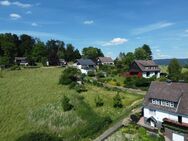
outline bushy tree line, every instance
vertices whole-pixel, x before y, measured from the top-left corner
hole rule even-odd
[[[58,40],[49,40],[45,43],[40,40],[29,35],[23,34],[19,36],[15,34],[7,33],[3,34],[0,34],[0,65],[10,66],[14,64],[14,61],[15,57],[27,57],[27,59],[30,65],[33,65],[35,61],[36,62],[40,62],[44,64],[45,64],[48,59],[50,65],[58,65],[59,63],[59,59],[64,59],[68,62],[73,61],[82,57],[86,58],[91,59],[95,61],[96,58],[100,56],[104,56],[103,52],[99,49],[95,47],[85,47],[82,52],[83,56],[81,56],[81,55],[78,49],[74,49],[76,48],[71,44],[66,44],[62,41]]]
[[[152,52],[149,45],[144,44],[142,47],[136,48],[134,52],[129,52],[126,54],[121,52],[119,55],[120,56],[116,58],[115,63],[116,67],[117,67],[119,72],[123,72],[128,71],[130,64],[135,60],[152,60]]]
[[[173,58],[168,66],[168,74],[169,72],[168,78],[173,81],[177,81],[182,80],[186,82],[188,82],[188,72],[182,72],[182,68],[183,68],[182,66],[177,59],[174,58],[174,60]]]
[[[56,40],[49,40],[45,43],[31,36],[24,34],[19,36],[15,34],[7,33],[3,34],[0,34],[0,65],[4,65],[9,66],[14,64],[14,58],[17,57],[27,57],[29,63],[32,64],[32,62],[44,62],[48,60],[50,65],[56,65],[59,63],[59,59],[64,59],[67,61],[73,61],[76,59],[82,58],[81,57],[79,50],[75,48],[72,44],[69,44],[65,45],[64,41]]]

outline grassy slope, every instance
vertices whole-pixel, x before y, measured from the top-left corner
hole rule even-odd
[[[161,72],[168,73],[168,66],[162,65],[160,65]],[[188,71],[188,69],[186,68],[182,68],[182,73]]]
[[[55,71],[52,69],[36,69],[34,70],[26,70],[18,71],[4,72],[3,75],[4,75],[2,79],[0,79],[0,132],[0,140],[5,140],[10,141],[16,138],[25,133],[32,131],[36,129],[33,125],[28,122],[28,113],[32,110],[50,102],[54,102],[58,100],[61,96],[64,89],[57,85],[57,81],[61,70],[56,69]]]
[[[7,141],[12,141],[25,134],[32,132],[45,131],[45,128],[42,126],[38,126],[38,121],[43,121],[40,119],[34,123],[30,119],[30,113],[34,111],[39,112],[37,116],[40,115],[40,108],[42,107],[42,111],[52,112],[48,109],[46,111],[46,105],[56,103],[61,99],[63,94],[73,94],[76,92],[73,90],[69,90],[67,87],[58,85],[59,76],[62,70],[57,68],[46,69],[45,68],[41,69],[27,69],[19,71],[15,71],[3,72],[3,78],[0,78],[0,132],[0,140]],[[112,99],[116,92],[109,91],[99,88],[88,85],[88,92],[82,94],[85,98],[84,100],[86,104],[90,106],[94,112],[101,116],[109,115],[113,119],[115,119],[123,113],[124,109],[117,110],[112,107],[113,103]],[[121,93],[122,96],[124,97],[123,102],[125,105],[129,105],[131,103],[135,100],[141,98],[141,96],[134,95]],[[105,103],[104,107],[100,108],[95,107],[94,99],[97,95],[101,95],[104,99]],[[82,112],[81,118],[85,117],[84,114],[85,114],[87,118],[87,113]],[[62,113],[57,114],[61,119]],[[76,113],[69,113],[74,115]],[[48,112],[46,115],[50,115]],[[77,111],[82,110],[81,108]],[[89,120],[82,119],[85,121]],[[58,112],[58,107],[56,111]],[[47,117],[47,122],[49,119]]]

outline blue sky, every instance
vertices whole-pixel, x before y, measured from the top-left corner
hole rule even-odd
[[[57,39],[62,40],[66,43],[71,43],[80,50],[84,47],[94,46],[102,49],[106,56],[110,56],[114,58],[121,52],[127,52],[132,51],[136,48],[146,44],[150,45],[155,59],[164,58],[188,58],[188,1],[186,0],[115,0],[48,0],[3,0],[0,3],[0,33],[10,32],[18,34],[26,33],[45,41],[49,39]]]

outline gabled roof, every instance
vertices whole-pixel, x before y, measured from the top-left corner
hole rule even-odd
[[[154,109],[158,109],[166,111],[171,112],[182,114],[188,114],[188,83],[182,83],[168,82],[170,83],[164,82],[152,82],[148,91],[145,97],[144,102],[144,106],[147,106]],[[156,99],[169,101],[177,103],[177,108],[164,107],[164,106],[159,105],[155,105],[150,102],[151,100],[152,99]]]
[[[15,60],[26,60],[28,58],[24,57],[15,57]]]
[[[147,71],[145,72],[150,71],[160,71],[160,70],[157,64],[152,60],[135,60],[133,63],[135,62],[137,65],[141,70],[142,71]],[[152,68],[147,68],[150,67]]]
[[[102,63],[107,62],[113,62],[113,59],[110,57],[98,57],[98,58]]]
[[[90,59],[77,59],[77,61],[76,59],[77,63],[83,66],[88,65],[95,65],[95,63]]]

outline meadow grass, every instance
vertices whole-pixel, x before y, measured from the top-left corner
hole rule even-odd
[[[161,65],[159,66],[161,70],[161,72],[166,73],[168,73],[168,66],[166,65]],[[182,68],[182,73],[187,72],[188,70],[188,68]]]
[[[121,92],[120,94],[123,99],[124,108],[120,109],[113,109],[113,96],[117,93],[114,91],[109,91],[105,89],[90,85],[86,85],[88,91],[83,93],[79,94],[74,90],[70,90],[67,86],[58,85],[59,77],[63,69],[59,68],[39,68],[37,69],[26,69],[14,71],[4,71],[3,76],[0,80],[0,140],[5,141],[14,141],[23,136],[33,133],[47,133],[62,137],[66,140],[74,140],[93,137],[102,128],[101,126],[105,125],[109,125],[107,116],[114,120],[121,116],[125,110],[127,106],[131,104],[135,100],[142,98],[142,96],[126,93]],[[67,112],[63,112],[61,105],[61,100],[63,95],[67,95],[70,99],[70,101],[74,106],[74,110]],[[96,108],[94,100],[97,95],[100,95],[104,100],[104,107]]]

